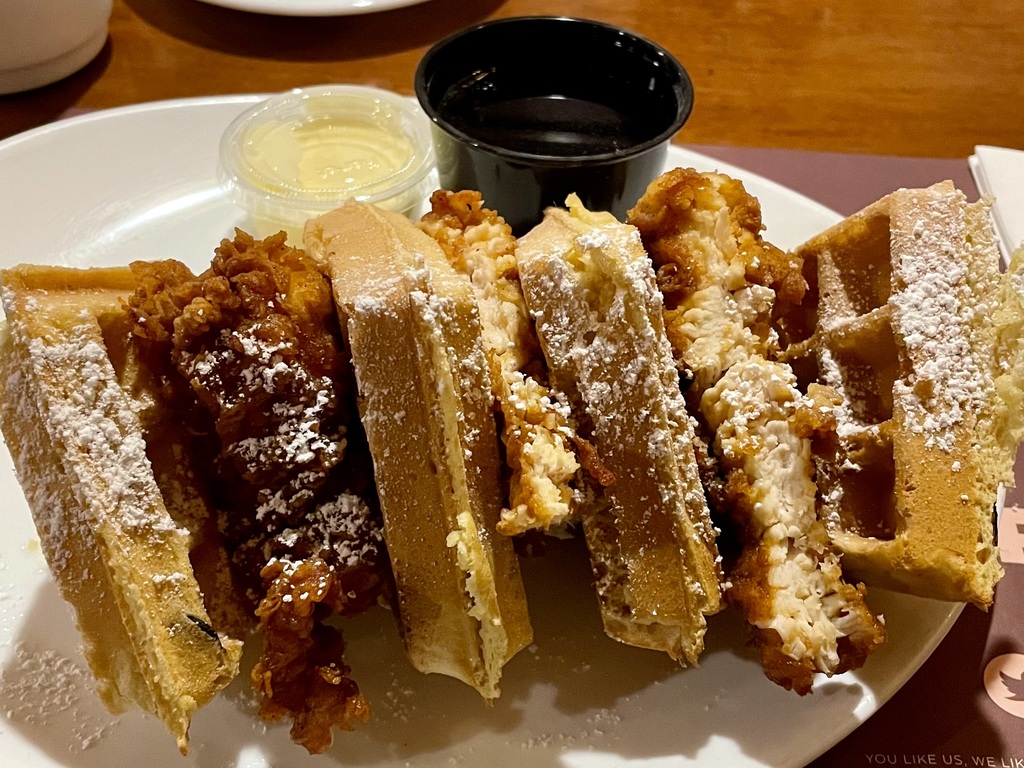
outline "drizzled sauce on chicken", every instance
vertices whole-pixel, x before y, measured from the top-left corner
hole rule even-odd
[[[139,286],[129,302],[134,331],[152,367],[162,375],[164,394],[195,429],[195,449],[208,458],[208,483],[220,513],[220,527],[244,601],[258,620],[264,648],[251,676],[262,697],[261,714],[267,720],[293,719],[292,738],[314,753],[331,746],[333,725],[346,729],[368,717],[369,709],[343,660],[344,642],[339,630],[323,621],[332,615],[353,615],[373,605],[388,587],[387,559],[373,494],[372,473],[353,402],[354,379],[335,316],[329,284],[303,250],[286,246],[283,232],[260,242],[237,229],[235,239],[222,241],[208,270],[197,276],[178,261],[132,264]]]

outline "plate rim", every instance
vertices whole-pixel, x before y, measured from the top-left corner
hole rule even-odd
[[[318,17],[363,15],[408,7],[430,1],[428,0],[198,0],[206,4],[235,10],[270,15],[298,17]]]

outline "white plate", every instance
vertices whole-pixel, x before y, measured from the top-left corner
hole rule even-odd
[[[273,15],[294,16],[336,16],[365,14],[405,7],[425,2],[428,0],[199,0],[209,4],[239,10]]]
[[[489,710],[471,689],[449,678],[416,674],[405,660],[390,615],[382,609],[348,623],[349,663],[375,711],[371,724],[340,736],[326,758],[313,759],[289,741],[286,726],[262,726],[254,716],[254,701],[243,678],[195,717],[191,755],[183,759],[158,721],[134,711],[116,718],[106,713],[91,691],[72,620],[49,575],[6,449],[0,452],[3,535],[0,539],[0,712],[0,749],[4,764],[25,768],[147,765],[151,768],[247,768],[319,765],[573,768],[715,766],[801,766],[816,757],[867,718],[917,670],[948,630],[961,607],[874,591],[873,604],[885,613],[890,640],[860,672],[817,682],[814,695],[801,698],[770,683],[745,645],[743,627],[730,611],[713,618],[700,669],[682,670],[663,655],[619,645],[602,636],[585,558],[573,545],[554,544],[552,556],[524,562],[536,642],[507,665],[499,701]],[[247,222],[217,178],[217,144],[228,122],[259,97],[243,96],[166,102],[95,113],[41,128],[0,143],[0,267],[24,261],[72,265],[122,264],[134,259],[176,258],[202,269],[219,240]],[[742,179],[762,203],[768,238],[783,248],[793,246],[837,220],[836,214],[774,183],[674,146],[670,163],[723,171]]]

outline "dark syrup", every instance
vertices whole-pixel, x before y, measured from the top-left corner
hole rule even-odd
[[[611,153],[633,146],[650,138],[641,121],[611,106],[584,99],[559,95],[532,96],[506,99],[495,99],[483,89],[454,89],[442,102],[440,110],[453,126],[476,140],[513,151],[541,155],[575,156]]]

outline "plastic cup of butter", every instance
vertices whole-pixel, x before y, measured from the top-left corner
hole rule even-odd
[[[692,83],[681,63],[664,48],[626,29],[590,20],[555,16],[533,16],[493,20],[455,33],[432,46],[420,61],[415,78],[415,90],[421,106],[430,118],[440,185],[449,189],[478,189],[489,207],[497,210],[519,235],[538,222],[547,206],[563,204],[568,194],[576,192],[588,208],[610,211],[621,219],[664,167],[669,142],[687,120],[693,105]]]
[[[414,216],[435,183],[432,177],[434,161],[427,118],[412,99],[390,91],[356,85],[323,85],[296,89],[271,97],[248,110],[233,121],[220,140],[221,169],[231,187],[233,198],[250,215],[249,229],[260,238],[284,229],[293,244],[300,245],[304,222],[353,199]]]

